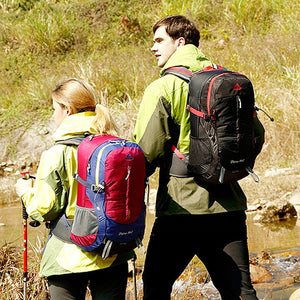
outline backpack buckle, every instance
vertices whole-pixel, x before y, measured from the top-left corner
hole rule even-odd
[[[98,185],[92,184],[90,187],[93,192],[99,193],[103,193],[104,191],[104,186],[102,185]]]
[[[210,118],[212,121],[216,121],[217,117],[216,112],[216,110],[214,108],[212,115],[211,113]]]

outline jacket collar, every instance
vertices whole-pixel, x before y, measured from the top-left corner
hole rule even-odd
[[[95,112],[80,112],[82,113],[73,114],[65,118],[57,129],[54,133],[52,137],[53,140],[56,141],[61,140],[65,140],[71,138],[75,136],[82,136],[85,132],[96,133],[97,133],[95,128],[92,123],[95,117]]]
[[[202,51],[195,46],[191,44],[188,44],[181,47],[174,52],[162,69],[160,73],[161,74],[163,73],[165,69],[176,66],[183,66],[188,68],[193,72],[200,70],[206,67],[207,66],[212,65],[210,61],[208,59],[202,52]]]

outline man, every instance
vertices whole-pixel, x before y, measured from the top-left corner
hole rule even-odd
[[[148,247],[143,276],[144,286],[144,299],[170,299],[173,283],[184,270],[193,257],[197,255],[205,265],[215,286],[219,291],[223,300],[257,300],[256,293],[251,284],[249,269],[249,259],[247,241],[247,232],[245,221],[246,198],[238,183],[218,185],[208,184],[186,176],[170,176],[173,156],[171,145],[176,145],[181,153],[189,153],[189,136],[190,132],[189,113],[186,108],[188,88],[187,83],[174,75],[168,74],[151,83],[146,90],[140,108],[134,133],[134,137],[144,151],[147,159],[149,176],[158,166],[160,169],[159,184],[156,202],[156,218],[152,231]],[[152,50],[162,71],[173,66],[185,66],[193,72],[213,65],[198,48],[200,35],[195,25],[183,16],[176,15],[165,17],[153,26],[154,40]],[[258,131],[258,137],[263,144],[264,131],[260,122],[256,119],[255,123]]]

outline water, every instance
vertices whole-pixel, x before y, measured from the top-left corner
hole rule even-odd
[[[249,250],[251,258],[259,256],[264,250],[273,257],[271,263],[265,265],[261,264],[264,267],[273,275],[272,282],[261,284],[255,286],[260,299],[269,300],[288,300],[292,292],[299,287],[299,284],[282,281],[292,275],[295,277],[296,272],[300,275],[300,222],[296,220],[277,223],[261,226],[253,222],[253,213],[248,213],[247,217]],[[15,204],[11,205],[5,205],[0,207],[0,246],[6,243],[22,247],[23,243],[23,232],[22,209],[21,204]],[[44,225],[37,228],[28,226],[28,242],[29,248],[34,248],[38,243],[41,246],[47,235],[47,230]],[[148,213],[144,244],[146,248],[154,218],[153,214]],[[205,289],[210,296],[206,299],[218,299],[218,295],[214,288],[209,286],[202,286],[202,290]],[[137,252],[138,259],[136,264],[142,266],[144,259],[144,253]],[[189,281],[187,279],[185,283],[191,289],[200,288],[194,284],[194,286],[189,285]],[[179,281],[176,285],[180,285]]]
[[[4,205],[0,206],[0,246],[7,244],[18,246],[23,246],[23,228],[22,209],[21,205],[14,204],[12,205]],[[34,228],[28,225],[28,244],[34,246],[40,241],[41,241],[46,237],[47,233],[45,226],[41,226],[37,228]]]

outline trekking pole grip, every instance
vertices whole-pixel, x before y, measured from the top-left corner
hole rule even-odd
[[[23,210],[22,211],[23,219],[26,220],[28,219],[28,216],[25,205],[24,204],[22,200],[22,206]]]
[[[33,176],[29,174],[31,173],[28,171],[24,171],[26,172],[21,172],[22,179],[27,180],[31,178],[33,179],[37,179]],[[37,227],[40,226],[40,222],[35,220],[31,220],[33,221],[30,221],[29,225],[33,227]],[[26,209],[22,200],[23,208],[23,219],[26,220],[28,219],[28,215],[26,211]]]

